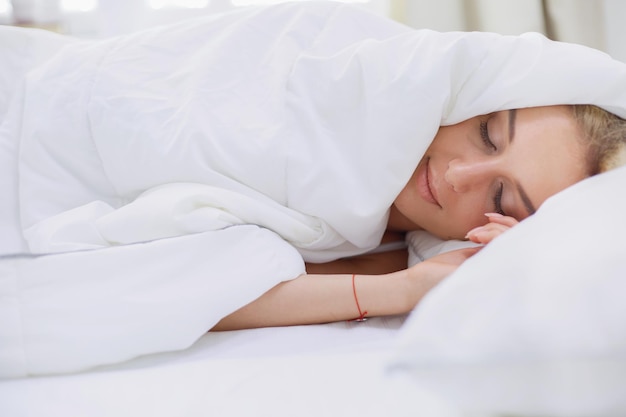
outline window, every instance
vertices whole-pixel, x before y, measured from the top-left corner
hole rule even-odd
[[[61,6],[62,10],[67,11],[84,12],[91,11],[96,9],[98,5],[98,0],[61,0]]]
[[[10,9],[10,7],[9,0],[0,0],[0,13],[4,14],[5,13],[9,13]]]
[[[274,4],[284,2],[289,0],[231,0],[231,3],[235,6],[263,5]],[[369,3],[369,0],[338,0],[347,3]],[[298,1],[309,1],[307,0],[295,0]]]

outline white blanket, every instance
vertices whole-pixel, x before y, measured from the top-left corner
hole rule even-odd
[[[23,76],[2,125],[1,152],[9,182],[3,185],[2,226],[11,237],[2,243],[2,252],[80,252],[33,257],[7,257],[0,262],[0,375],[11,376],[74,371],[150,353],[187,347],[221,318],[255,298],[274,285],[303,273],[303,261],[325,261],[375,248],[385,228],[389,206],[408,179],[439,127],[500,109],[564,103],[593,103],[626,117],[626,72],[624,65],[599,52],[573,45],[554,43],[537,34],[509,37],[483,33],[440,33],[424,30],[416,31],[348,6],[319,1],[242,11],[97,42],[63,42],[56,55]]]

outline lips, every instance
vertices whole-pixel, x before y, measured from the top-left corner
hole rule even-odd
[[[418,177],[417,186],[419,195],[426,201],[438,206],[441,207],[436,196],[436,191],[433,187],[431,182],[430,163],[430,158],[427,158],[424,164],[422,164]]]

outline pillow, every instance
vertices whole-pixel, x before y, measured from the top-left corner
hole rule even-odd
[[[479,415],[554,416],[626,416],[626,251],[623,244],[626,233],[626,167],[588,179],[565,190],[546,201],[535,215],[497,238],[431,291],[411,314],[402,330],[389,365],[390,369],[410,375],[417,383],[438,392],[466,412]]]
[[[416,264],[439,254],[458,249],[479,246],[481,245],[469,241],[453,240],[444,240],[434,236],[427,232],[421,230],[407,233],[406,240],[408,251],[408,266],[410,267]]]

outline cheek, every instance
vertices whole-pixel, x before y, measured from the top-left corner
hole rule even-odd
[[[463,239],[468,231],[476,227],[484,225],[488,223],[488,220],[483,209],[482,204],[466,201],[465,204],[458,202],[452,211],[448,212],[446,217],[448,220],[446,223],[447,234],[456,239]]]

